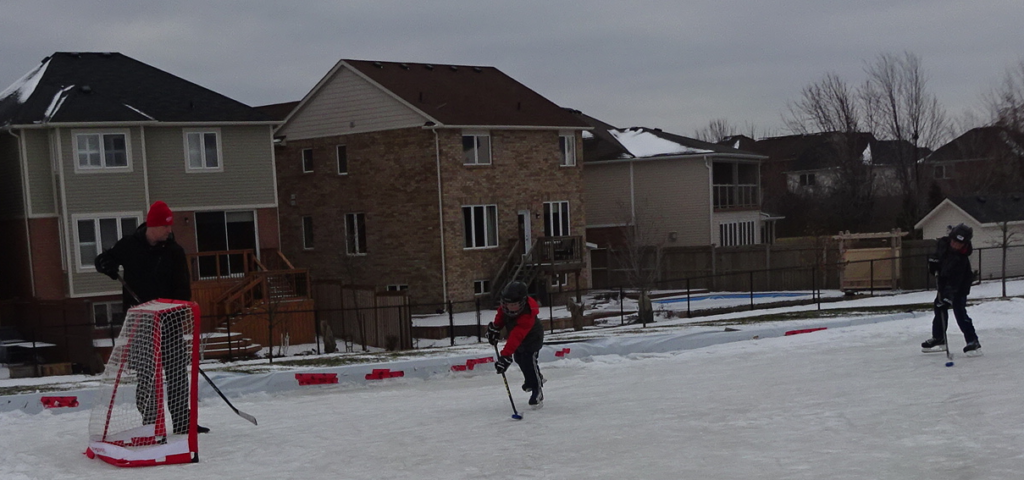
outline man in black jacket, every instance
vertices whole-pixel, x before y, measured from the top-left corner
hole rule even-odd
[[[980,344],[971,319],[966,313],[966,302],[974,279],[969,257],[972,251],[971,241],[974,231],[968,226],[960,224],[952,228],[948,236],[938,239],[936,253],[929,258],[929,267],[932,273],[937,275],[937,296],[935,302],[935,314],[932,327],[932,338],[922,343],[922,350],[926,352],[943,351],[947,342],[945,329],[948,317],[948,311],[952,309],[958,325],[965,337],[966,345],[963,353],[980,354]]]
[[[172,231],[173,213],[164,201],[156,201],[149,209],[146,222],[133,233],[122,238],[110,249],[97,256],[95,263],[96,270],[118,281],[120,267],[124,267],[123,303],[126,311],[133,306],[160,298],[179,300],[191,300],[190,280],[186,256],[183,248],[175,242]],[[161,326],[160,339],[169,405],[175,434],[187,433],[189,425],[188,378],[190,355],[184,340],[184,327],[178,322],[163,322]],[[155,366],[139,360],[152,358],[154,345],[143,334],[133,342],[131,368],[138,370],[138,384],[136,394],[136,403],[145,424],[154,424],[162,401],[153,393]],[[208,428],[197,426],[199,433],[209,432]]]

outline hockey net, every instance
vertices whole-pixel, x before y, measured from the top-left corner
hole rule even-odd
[[[90,444],[86,454],[119,466],[143,466],[198,461],[197,420],[199,343],[192,340],[199,338],[199,307],[193,302],[159,299],[130,308],[102,376],[96,404],[91,413],[89,425]]]

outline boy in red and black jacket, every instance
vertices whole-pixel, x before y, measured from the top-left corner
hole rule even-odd
[[[494,321],[488,325],[487,336],[491,345],[497,345],[502,328],[507,328],[508,336],[505,346],[501,349],[499,357],[496,362],[497,373],[501,374],[505,372],[514,360],[524,374],[523,390],[532,392],[529,404],[535,408],[540,408],[543,403],[542,387],[544,380],[539,370],[538,355],[543,345],[544,330],[538,319],[539,307],[535,300],[528,296],[527,286],[523,282],[514,281],[505,287],[501,296],[501,303]]]

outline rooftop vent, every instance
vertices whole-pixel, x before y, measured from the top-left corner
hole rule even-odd
[[[473,67],[473,71],[477,73],[481,73],[482,72],[482,68],[478,67]]]
[[[457,71],[458,69],[458,67],[453,65],[449,67],[452,71]]]
[[[87,85],[83,85],[78,89],[83,93],[88,94],[92,93],[92,91],[91,86]]]
[[[425,65],[424,64],[424,68],[426,68],[428,70],[433,70],[434,68],[434,66],[429,64]]]
[[[381,62],[377,61],[378,62],[373,62],[373,65],[378,68],[382,69],[383,68],[383,64]]]
[[[399,65],[401,66],[400,67],[405,70],[409,70],[409,66],[407,64],[403,63]]]

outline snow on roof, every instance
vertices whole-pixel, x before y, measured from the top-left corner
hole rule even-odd
[[[863,164],[867,165],[871,165],[873,163],[872,152],[870,144],[868,144],[865,149],[862,153],[862,160]]]
[[[45,72],[50,60],[48,57],[46,60],[16,81],[0,93],[0,99],[6,98],[16,93],[18,96],[18,103],[24,103],[31,96]]]
[[[155,120],[155,118],[136,108],[132,106],[127,104],[122,104],[126,107],[151,120]]]
[[[57,92],[54,96],[50,104],[44,114],[44,118],[48,121],[60,108],[67,96],[67,92],[74,88],[74,84]]]
[[[593,138],[594,136],[592,132],[585,130],[581,132],[582,134],[582,138],[587,139]]]
[[[640,129],[628,129],[622,130],[612,129],[608,131],[635,157],[649,157],[661,155],[713,153],[713,150],[696,149],[662,138],[648,131]]]

